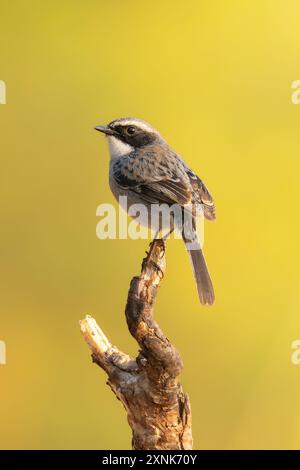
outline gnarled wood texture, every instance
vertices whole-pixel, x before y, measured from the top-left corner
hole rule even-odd
[[[150,250],[143,262],[140,276],[133,278],[130,285],[125,313],[129,330],[138,343],[140,348],[138,356],[134,359],[125,354],[110,343],[93,318],[88,316],[80,322],[81,331],[92,352],[93,361],[99,365],[108,374],[108,384],[123,404],[127,412],[129,424],[132,430],[132,447],[136,450],[161,450],[165,449],[174,450],[180,449],[185,450],[192,449],[191,414],[189,398],[184,392],[179,382],[179,375],[182,369],[182,362],[179,354],[163,333],[153,318],[153,308],[158,288],[165,272],[165,245],[163,240],[154,240],[150,245]]]

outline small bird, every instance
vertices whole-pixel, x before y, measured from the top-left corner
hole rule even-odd
[[[197,236],[196,224],[197,209],[200,205],[206,219],[215,220],[215,207],[213,199],[203,182],[168,144],[154,128],[144,121],[136,118],[119,118],[104,126],[96,126],[95,129],[105,134],[108,139],[110,159],[109,181],[112,192],[118,201],[120,196],[127,196],[128,202],[128,208],[133,204],[143,204],[148,207],[154,204],[167,204],[171,206],[177,203],[185,214],[189,214],[189,229],[182,229],[182,238],[188,250],[193,268],[194,275],[201,304],[213,305],[215,296],[213,287],[202,250]],[[178,228],[174,217],[174,225],[172,229]]]

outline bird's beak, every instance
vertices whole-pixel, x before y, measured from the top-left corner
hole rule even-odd
[[[95,129],[96,130],[103,133],[107,135],[112,135],[114,134],[113,130],[106,126],[96,126]]]

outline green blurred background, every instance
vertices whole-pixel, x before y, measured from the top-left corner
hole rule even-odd
[[[216,304],[211,308],[200,308],[186,251],[178,240],[170,240],[167,249],[168,272],[160,290],[155,311],[157,320],[181,353],[185,365],[181,380],[192,401],[195,449],[270,448],[299,448],[300,439],[300,368],[291,363],[291,342],[300,337],[299,252],[299,131],[300,107],[291,103],[291,82],[300,78],[299,2],[288,0],[151,1],[65,1],[1,0],[0,77],[7,84],[7,104],[0,106],[1,197],[0,268],[0,338],[7,344],[7,365],[0,367],[0,448],[92,448],[105,449],[130,448],[130,433],[124,410],[105,383],[105,374],[91,363],[88,350],[81,337],[77,321],[87,313],[94,315],[111,341],[132,355],[137,349],[125,326],[124,307],[130,278],[138,273],[147,241],[101,241],[96,238],[96,207],[103,202],[114,202],[108,186],[108,153],[105,141],[92,127],[122,116],[136,116],[151,122],[202,177],[217,200],[217,223],[205,225],[205,250],[216,291]]]

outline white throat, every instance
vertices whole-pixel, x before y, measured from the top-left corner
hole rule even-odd
[[[134,150],[134,147],[126,143],[125,143],[113,136],[109,135],[108,140],[110,156],[111,159],[118,158],[126,155]]]

